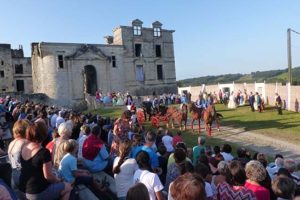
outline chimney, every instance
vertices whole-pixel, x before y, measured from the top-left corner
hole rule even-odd
[[[113,44],[114,40],[113,42],[114,38],[113,36],[105,36],[104,38],[106,39],[106,43],[109,44]]]

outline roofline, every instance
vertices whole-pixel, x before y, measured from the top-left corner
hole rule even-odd
[[[82,43],[71,43],[55,42],[32,42],[31,45],[39,44],[44,45],[67,45],[71,46],[72,45],[92,45],[106,47],[117,47],[124,48],[124,46],[122,45],[106,44],[98,44]]]

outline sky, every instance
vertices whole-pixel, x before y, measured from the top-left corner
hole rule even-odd
[[[113,0],[0,0],[0,43],[9,43],[14,48],[18,48],[19,44],[23,45],[26,57],[31,55],[30,43],[35,42],[64,42],[105,44],[103,36],[112,35],[112,29],[120,25],[131,25],[131,21],[138,18],[144,22],[143,27],[151,27],[153,22],[157,20],[163,24],[163,28],[173,30],[176,73],[177,80],[202,76],[235,73],[248,73],[258,71],[287,68],[287,29],[291,28],[296,31],[300,32],[300,0],[294,0]],[[292,58],[293,66],[300,66],[300,35],[292,33]]]

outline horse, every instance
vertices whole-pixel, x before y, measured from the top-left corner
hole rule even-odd
[[[202,118],[205,124],[206,130],[208,131],[208,135],[211,136],[212,126],[213,121],[216,121],[216,125],[219,132],[220,130],[220,120],[223,116],[219,113],[216,112],[215,107],[214,105],[210,105],[203,111]]]
[[[191,128],[193,132],[193,128],[194,122],[196,119],[198,122],[199,130],[198,130],[200,134],[201,130],[201,120],[203,109],[204,108],[200,108],[196,107],[196,106],[193,101],[190,106],[191,120]]]
[[[173,129],[174,127],[174,122],[177,122],[179,124],[180,128],[181,131],[182,127],[182,123],[184,123],[183,126],[183,130],[186,130],[187,117],[188,113],[188,108],[187,104],[182,104],[181,109],[179,110],[174,107],[169,107],[167,113],[169,113],[170,114],[168,120],[167,127],[169,123],[171,120],[172,126]]]

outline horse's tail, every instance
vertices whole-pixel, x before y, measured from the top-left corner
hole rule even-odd
[[[216,118],[220,119],[223,118],[223,115],[219,113],[216,113]]]

